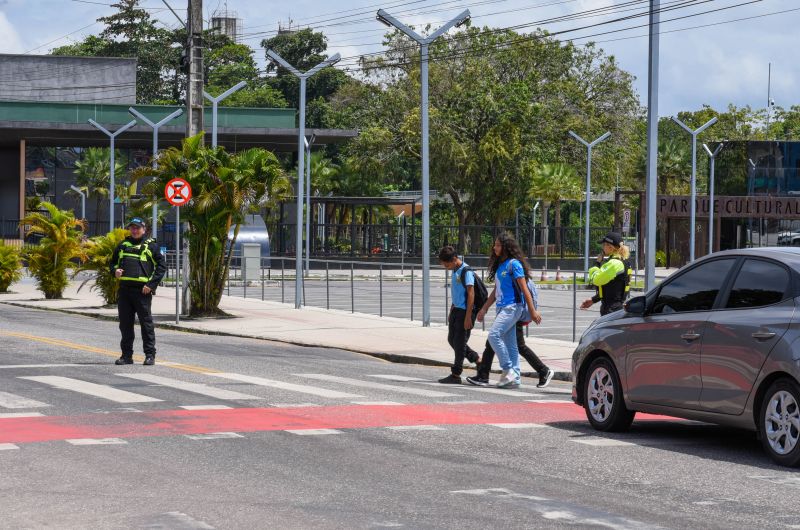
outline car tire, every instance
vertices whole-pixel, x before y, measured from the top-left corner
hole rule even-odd
[[[784,378],[776,381],[770,386],[764,397],[758,417],[758,429],[765,452],[779,465],[795,467],[800,463],[800,386],[792,379]]]
[[[625,404],[620,380],[615,365],[607,358],[601,357],[594,360],[589,367],[584,384],[584,407],[588,420],[595,429],[606,432],[617,432],[627,430],[633,421],[635,412],[628,410]]]

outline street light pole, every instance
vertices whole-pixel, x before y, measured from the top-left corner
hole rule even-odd
[[[310,257],[311,243],[311,217],[312,213],[311,204],[311,154],[311,149],[317,136],[313,133],[310,138],[304,140],[308,162],[306,165],[306,189],[305,200],[306,204],[305,219],[305,223],[306,229],[305,234],[305,265],[306,273],[310,275]]]
[[[724,147],[724,142],[721,142],[713,152],[710,149],[704,142],[703,147],[709,156],[710,160],[709,198],[709,226],[708,230],[709,234],[709,241],[708,252],[709,254],[713,253],[714,221],[714,195],[715,173],[715,161],[716,157]]]
[[[81,196],[81,212],[82,210],[81,218],[85,220],[86,219],[85,212],[85,208],[86,194],[80,188],[75,186],[76,185],[70,185],[70,188]]]
[[[706,129],[717,122],[718,118],[714,117],[699,128],[695,130],[691,129],[676,117],[672,117],[672,120],[679,125],[692,136],[692,162],[690,212],[690,262],[695,261],[695,246],[696,212],[696,180],[697,136]]]
[[[342,57],[338,53],[307,71],[303,73],[292,66],[273,50],[269,49],[266,52],[267,57],[293,74],[300,80],[300,99],[298,137],[298,172],[297,195],[296,236],[296,264],[295,271],[296,275],[295,288],[295,308],[299,309],[302,303],[303,281],[302,241],[303,211],[304,159],[306,88],[306,81],[322,69],[336,64]]]
[[[648,95],[647,106],[647,146],[646,169],[646,210],[645,267],[645,291],[650,290],[655,284],[656,224],[656,206],[658,155],[658,96],[659,74],[659,44],[660,0],[650,0],[649,19]]]
[[[585,246],[584,251],[584,271],[588,271],[588,266],[590,242],[590,210],[591,188],[591,173],[592,151],[595,146],[611,136],[610,130],[591,142],[588,142],[573,131],[569,131],[569,134],[587,148],[587,164],[585,208],[586,212],[585,221],[585,233],[584,242]]]
[[[154,122],[132,107],[130,107],[129,112],[138,119],[149,125],[153,130],[152,157],[152,167],[157,169],[158,137],[158,132],[160,127],[165,124],[183,114],[183,109],[178,109],[158,122]],[[158,201],[156,197],[152,207],[152,229],[151,233],[153,238],[157,238],[158,214]]]
[[[138,123],[134,120],[124,125],[112,133],[108,130],[90,118],[88,122],[96,128],[105,134],[110,138],[110,186],[109,197],[110,207],[109,218],[110,226],[109,231],[113,231],[114,227],[114,210],[115,188],[115,138],[119,135]]]
[[[442,26],[427,37],[422,36],[390,15],[381,8],[377,13],[377,20],[389,27],[394,27],[415,41],[420,45],[421,90],[422,150],[421,148],[422,168],[422,281],[423,326],[430,327],[430,230],[429,217],[430,201],[429,190],[430,186],[429,163],[429,92],[428,87],[429,45],[453,27],[458,27],[470,19],[470,10],[465,10],[459,15]]]
[[[218,116],[218,103],[248,84],[244,81],[241,81],[218,96],[214,97],[212,96],[203,89],[203,96],[212,103],[212,148],[217,148]]]

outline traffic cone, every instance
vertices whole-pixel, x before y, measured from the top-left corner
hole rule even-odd
[[[562,279],[560,272],[560,266],[557,266],[557,268],[555,280],[557,281],[561,281]]]
[[[540,278],[540,281],[543,282],[547,280],[548,279],[545,267],[543,267],[542,270]]]

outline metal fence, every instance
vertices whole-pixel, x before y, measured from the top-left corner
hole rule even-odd
[[[421,268],[418,264],[401,265],[393,262],[366,263],[362,261],[322,260],[311,260],[312,268],[304,273],[302,305],[330,309],[408,319],[416,322],[422,319]],[[579,310],[581,302],[594,294],[594,288],[584,285],[584,271],[565,271],[560,273],[560,282],[555,282],[556,271],[548,271],[548,284],[542,283],[540,291],[540,310],[545,318],[541,326],[529,326],[537,336],[575,341],[583,331],[598,315],[599,303],[590,311]],[[225,287],[225,295],[293,304],[295,289],[295,262],[294,258],[272,257],[267,259],[255,257],[240,260],[236,257]],[[450,291],[451,272],[434,266],[431,271],[431,322],[447,323],[451,304]],[[484,322],[475,324],[480,329],[491,327],[495,312],[490,311]],[[487,270],[482,267],[472,267],[481,278],[487,281]],[[535,280],[541,280],[538,271]],[[634,286],[640,278],[634,277]]]

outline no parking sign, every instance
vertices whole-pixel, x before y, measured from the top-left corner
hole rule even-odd
[[[181,178],[175,178],[168,182],[165,188],[165,197],[168,202],[174,206],[183,206],[191,199],[192,195],[191,187],[187,181]]]

